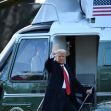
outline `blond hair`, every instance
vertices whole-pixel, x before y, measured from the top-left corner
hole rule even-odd
[[[56,52],[56,54],[60,53],[64,53],[66,56],[67,53],[65,49],[58,49]]]

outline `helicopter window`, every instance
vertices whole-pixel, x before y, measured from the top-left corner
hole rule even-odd
[[[12,53],[12,50],[4,63],[2,67],[0,67],[0,75],[3,74],[5,75],[1,76],[3,77],[6,75],[4,73],[6,73],[9,65]]]
[[[105,50],[104,61],[104,65],[111,65],[111,49],[110,48],[106,48]]]
[[[43,80],[44,78],[45,71],[44,70],[44,65],[46,60],[48,56],[48,39],[44,38],[40,39],[25,39],[20,42],[20,44],[17,54],[13,68],[11,78],[14,80]]]

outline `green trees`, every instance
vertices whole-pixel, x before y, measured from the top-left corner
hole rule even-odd
[[[29,1],[32,2],[30,1],[34,2],[34,0],[7,0],[9,1],[0,3],[0,53],[2,50],[6,45],[14,33],[18,30],[24,27],[25,26],[29,25],[32,21],[38,10],[40,6],[40,5],[33,6],[33,5],[26,4],[26,2],[28,3]]]

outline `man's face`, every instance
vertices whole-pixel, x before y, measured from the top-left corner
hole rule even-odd
[[[57,53],[55,59],[58,63],[63,64],[65,63],[66,58],[66,54],[64,53]]]

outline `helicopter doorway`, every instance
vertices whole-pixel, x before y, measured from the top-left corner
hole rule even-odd
[[[53,41],[61,46],[59,47],[65,49],[68,53],[68,55],[66,59],[66,62],[69,66],[74,74],[83,86],[87,89],[91,88],[93,89],[93,93],[88,97],[86,102],[84,103],[90,105],[96,102],[95,89],[96,91],[96,84],[97,68],[97,62],[98,52],[99,36],[95,35],[73,35],[69,36],[56,36]],[[81,92],[77,91],[77,95],[78,93],[80,96],[76,98],[79,98],[81,102],[84,100],[84,97],[81,96]],[[85,111],[89,111],[91,107],[89,106],[87,109],[89,110],[86,110],[87,105],[86,104]],[[86,95],[85,96],[86,98]]]
[[[69,65],[71,70],[74,74],[75,76],[76,74],[76,59],[75,61],[76,57],[75,59],[76,52],[75,45],[75,37],[68,37],[66,38],[67,44],[68,55],[66,59],[66,63]]]
[[[97,62],[98,48],[99,40],[99,36],[95,35],[73,35],[69,36],[55,36],[53,40],[54,45],[55,43],[60,45],[60,48],[62,48],[66,50],[67,50],[68,54],[67,59],[66,57],[66,62],[70,67],[72,71],[77,77],[82,84],[85,84],[90,85],[94,87],[96,87],[96,83],[95,79],[96,81],[97,69]]]
[[[75,56],[76,51],[75,53],[75,37],[73,36],[57,36],[55,37],[54,37],[53,41],[52,46],[55,45],[55,44],[59,46],[59,48],[65,49],[67,51],[67,55],[66,62],[70,67],[73,73],[76,74],[76,69],[75,71],[76,67]]]
[[[73,72],[82,84],[89,85],[95,87],[96,87],[96,83],[95,79],[96,81],[97,69],[97,58],[98,52],[97,54],[98,50],[98,38],[97,36],[85,35],[83,36],[76,36],[66,37],[66,41],[68,42],[69,48],[69,56],[67,58],[67,65],[68,63]]]

